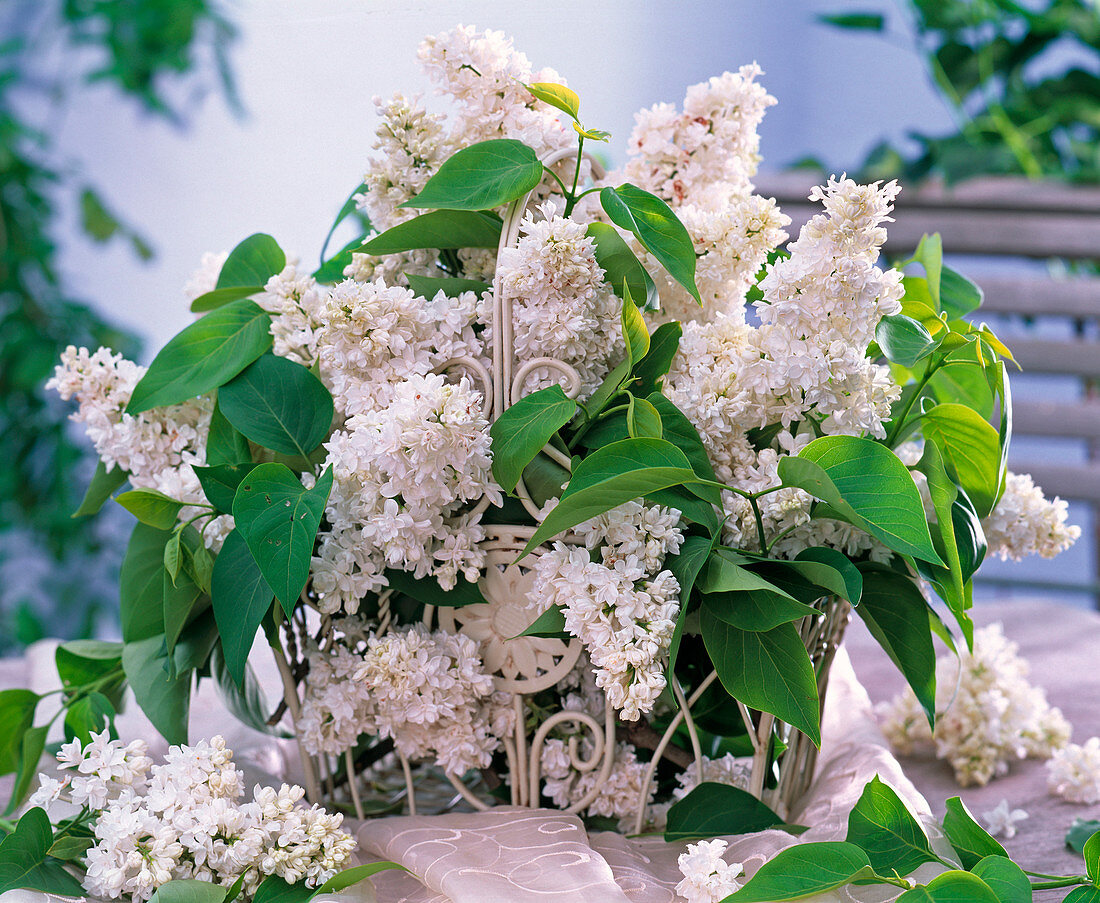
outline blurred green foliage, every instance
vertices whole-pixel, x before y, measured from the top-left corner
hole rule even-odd
[[[8,0],[0,13],[0,134],[0,653],[44,635],[72,637],[91,633],[101,610],[115,608],[117,572],[124,544],[105,524],[72,517],[97,459],[82,435],[67,422],[68,406],[42,388],[65,345],[109,346],[132,357],[140,350],[135,337],[110,324],[80,300],[59,272],[56,234],[63,211],[74,210],[86,237],[94,242],[126,241],[141,260],[154,253],[138,232],[119,218],[91,184],[84,161],[60,154],[52,131],[67,103],[94,82],[123,94],[145,110],[179,123],[198,98],[203,78],[212,70],[220,91],[236,106],[227,53],[236,31],[209,0]]]
[[[886,143],[876,148],[865,163],[864,177],[875,178],[902,176],[915,181],[935,174],[952,183],[978,174],[1009,174],[1087,182],[1100,182],[1100,6],[1093,0],[902,0],[901,6],[909,13],[920,52],[937,87],[955,115],[959,130],[949,135],[911,134],[920,150],[909,155]],[[846,12],[822,17],[825,23],[841,28],[887,34],[887,15],[873,11]]]

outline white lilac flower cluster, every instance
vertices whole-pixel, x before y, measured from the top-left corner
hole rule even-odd
[[[553,214],[552,205],[543,205],[541,220],[525,217],[517,246],[503,249],[497,263],[502,291],[513,307],[513,321],[516,361],[523,364],[545,356],[554,348],[553,357],[573,362],[581,381],[581,395],[586,396],[596,389],[623,349],[620,313],[621,302],[604,280],[604,272],[596,262],[594,241],[582,223]],[[555,380],[555,375],[536,368],[522,385],[525,394],[543,387]]]
[[[1029,475],[1009,472],[1006,476],[1005,490],[992,512],[983,522],[989,554],[1017,561],[1028,555],[1037,554],[1044,558],[1053,558],[1071,546],[1080,536],[1080,527],[1066,524],[1068,503],[1059,498],[1047,499]]]
[[[771,251],[786,240],[790,218],[780,213],[774,200],[754,195],[752,183],[760,157],[757,129],[767,108],[777,102],[756,80],[763,70],[753,63],[688,88],[681,111],[666,103],[639,112],[629,143],[630,158],[620,176],[660,197],[673,207],[691,235],[698,255],[696,280],[703,302],[702,310],[681,286],[669,277],[639,245],[634,247],[657,275],[661,302],[666,315],[682,320],[707,319],[722,314],[742,315],[745,291]]]
[[[240,878],[244,895],[251,896],[264,878],[273,874],[292,884],[302,881],[309,887],[319,886],[344,865],[355,846],[353,838],[341,829],[343,815],[300,806],[304,791],[299,787],[284,784],[278,789],[256,785],[251,799],[246,802],[244,780],[221,736],[190,746],[171,746],[162,764],[154,764],[143,741],[112,741],[105,730],[83,748],[77,739],[63,746],[58,756],[62,779],[40,775],[40,787],[30,802],[47,807],[59,798],[93,811],[95,843],[87,852],[86,890],[95,897],[112,899],[126,896],[137,901],[148,900],[159,886],[176,879],[199,879],[228,888]]]
[[[355,745],[361,734],[393,739],[398,751],[410,759],[430,761],[451,774],[460,775],[471,769],[488,767],[503,738],[514,729],[514,713],[509,694],[494,690],[492,678],[484,672],[476,643],[466,635],[430,630],[419,624],[378,636],[359,632],[342,621],[341,629],[351,634],[325,650],[314,648],[308,656],[309,670],[304,698],[296,728],[309,753],[338,754]],[[363,642],[354,642],[354,636],[366,636]]]
[[[910,688],[879,708],[882,729],[895,750],[909,755],[917,746],[933,742],[937,756],[950,762],[960,786],[984,785],[993,778],[1006,773],[1012,761],[1027,758],[1049,758],[1068,743],[1072,728],[1058,708],[1050,706],[1042,689],[1028,682],[1029,665],[1018,653],[1018,645],[1006,639],[1001,625],[996,624],[975,630],[973,653],[961,648],[958,656],[941,658],[937,666],[937,713],[935,731],[931,733],[923,711]]]
[[[356,198],[376,229],[382,231],[418,215],[419,210],[398,207],[421,190],[428,179],[455,150],[478,142],[498,138],[512,138],[526,143],[542,158],[574,147],[576,135],[562,127],[557,110],[536,100],[524,85],[534,82],[565,83],[553,69],[535,70],[526,56],[513,48],[511,40],[499,31],[480,32],[466,25],[423,40],[418,53],[423,70],[441,94],[453,101],[452,117],[427,112],[420,99],[398,95],[389,101],[374,99],[381,120],[373,147],[378,153],[370,159],[364,179],[368,190]],[[382,278],[391,285],[403,282],[406,274],[445,276],[435,263],[435,251],[412,251],[379,258],[357,253],[345,274],[364,281]],[[492,281],[496,255],[481,248],[458,253],[467,277]],[[563,179],[573,160],[565,160],[558,166]],[[538,194],[545,195],[550,185],[538,188]],[[582,178],[590,172],[587,162],[582,169]]]
[[[623,828],[627,829],[643,799],[648,806],[656,790],[651,781],[647,786],[644,781],[648,763],[639,760],[633,747],[625,743],[617,743],[611,771],[604,777],[599,766],[589,770],[577,769],[570,754],[569,741],[552,737],[543,746],[540,759],[543,776],[543,793],[561,808],[568,808],[593,795],[585,810],[588,815],[618,819]],[[580,759],[591,761],[593,749],[586,736],[578,742]]]
[[[190,506],[205,504],[206,499],[193,467],[205,465],[205,448],[214,403],[208,395],[176,405],[157,408],[135,415],[124,412],[134,388],[145,373],[145,368],[103,347],[91,354],[87,349],[69,346],[63,353],[54,375],[46,384],[46,388],[56,390],[63,400],[77,399],[78,409],[71,415],[74,421],[82,424],[99,457],[109,472],[117,468],[127,472],[132,488],[155,490],[187,504],[180,512],[181,521],[201,512]],[[231,518],[221,517],[214,520],[203,533],[206,544],[216,549],[232,527]]]
[[[741,863],[728,863],[722,858],[728,845],[724,840],[716,839],[687,845],[686,851],[678,857],[678,866],[683,878],[674,889],[679,899],[687,903],[717,903],[742,887],[738,880],[744,872]]]
[[[650,711],[666,685],[662,659],[668,649],[679,610],[679,585],[671,571],[662,568],[666,555],[677,553],[683,541],[679,511],[630,501],[575,528],[584,545],[580,546],[557,542],[534,563],[535,579],[529,598],[537,615],[555,605],[563,609],[566,631],[581,640],[595,671],[596,683],[625,720],[635,720]]]
[[[1100,801],[1100,737],[1091,737],[1083,744],[1068,744],[1054,751],[1047,765],[1048,772],[1047,779],[1050,792],[1070,802],[1094,805]]]
[[[796,454],[817,434],[886,435],[882,423],[901,392],[886,367],[870,362],[866,353],[880,318],[900,311],[901,273],[876,266],[897,189],[897,183],[860,185],[846,178],[832,179],[810,196],[824,203],[825,213],[815,216],[789,246],[790,258],[775,261],[760,284],[763,297],[755,305],[761,325],[747,325],[742,314],[729,314],[706,324],[688,323],[668,380],[669,396],[696,425],[720,480],[752,492],[777,484],[777,464],[781,454]],[[867,535],[837,522],[809,522],[810,496],[790,488],[761,498],[764,526],[770,536],[792,528],[776,551],[793,554],[808,545],[829,544],[851,554],[872,548]],[[752,548],[757,542],[754,516],[745,499],[727,493],[725,537],[730,544]],[[758,448],[751,431],[776,426],[776,438]]]

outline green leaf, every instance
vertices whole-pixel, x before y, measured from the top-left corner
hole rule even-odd
[[[856,611],[866,624],[869,631],[897,667],[913,690],[931,725],[935,717],[936,664],[928,604],[913,579],[883,566],[868,562],[859,565],[864,581],[862,600]]]
[[[996,894],[979,877],[964,871],[947,871],[933,879],[926,885],[921,885],[906,891],[896,898],[895,903],[999,903]]]
[[[703,606],[700,624],[705,646],[722,684],[730,695],[751,708],[769,712],[805,733],[816,745],[820,745],[820,712],[816,677],[805,646],[794,625],[787,623],[767,631],[748,631],[739,629],[719,619],[708,607]]]
[[[14,831],[0,842],[0,893],[22,888],[46,893],[73,896],[82,896],[84,892],[78,880],[59,865],[47,859],[48,851],[53,841],[53,834],[48,816],[43,809],[35,807],[28,810],[19,820]]]
[[[454,298],[468,291],[472,291],[479,297],[492,288],[491,284],[476,280],[452,277],[432,277],[406,273],[406,277],[410,289],[414,294],[427,300],[432,300],[441,290],[448,298]]]
[[[449,590],[443,589],[434,577],[419,578],[407,571],[396,569],[387,569],[384,573],[388,587],[426,605],[457,608],[467,605],[487,602],[478,584],[469,582],[459,575],[453,588]]]
[[[507,492],[513,492],[523,471],[556,432],[571,420],[577,409],[576,402],[567,397],[560,386],[555,385],[534,392],[522,398],[506,410],[489,428],[492,441],[492,470],[495,481]]]
[[[927,478],[929,494],[937,517],[937,529],[940,539],[938,550],[948,566],[953,597],[948,600],[953,610],[966,610],[966,593],[958,546],[956,539],[952,511],[955,502],[958,497],[958,489],[948,476],[942,458],[935,443],[928,442],[916,469],[923,473]]]
[[[785,485],[799,487],[825,502],[834,510],[897,552],[942,565],[932,543],[920,495],[909,471],[896,455],[883,445],[868,439],[848,436],[826,436],[812,441],[795,457],[782,457],[778,465],[779,476]]]
[[[308,579],[314,543],[333,480],[331,467],[318,479],[314,488],[307,490],[289,468],[281,464],[272,463],[258,465],[239,486],[233,505],[233,513],[237,529],[241,532],[260,570],[288,615],[292,612]]]
[[[96,841],[94,837],[67,835],[54,840],[48,851],[48,856],[64,861],[76,861],[82,859],[90,847],[94,845]]]
[[[668,842],[690,840],[725,835],[734,835],[756,832],[784,824],[783,819],[753,795],[739,788],[720,783],[704,782],[697,786],[669,809],[664,837]]]
[[[167,568],[162,576],[162,603],[164,615],[165,642],[170,656],[180,634],[186,625],[198,614],[209,606],[209,601],[188,573],[184,572],[179,574],[177,580],[173,582]],[[195,531],[194,536],[196,542],[201,542]]]
[[[940,293],[942,266],[942,239],[938,233],[923,235],[913,256],[912,260],[921,264],[925,270],[927,289],[937,311],[941,310]]]
[[[943,820],[944,833],[959,857],[964,868],[971,869],[987,856],[998,856],[1010,858],[1004,848],[986,831],[975,820],[965,805],[959,797],[951,797],[946,802],[946,811]]]
[[[257,466],[251,463],[245,464],[225,464],[213,466],[195,466],[194,469],[207,500],[221,512],[231,514],[234,497],[240,482]]]
[[[940,280],[940,309],[947,314],[949,319],[954,320],[961,319],[981,306],[983,300],[983,293],[980,287],[950,267],[942,266]]]
[[[687,615],[690,609],[690,597],[698,575],[709,557],[714,541],[706,537],[695,535],[687,535],[684,540],[677,555],[666,559],[665,566],[672,572],[680,587],[680,609],[670,643],[667,670],[670,675],[675,673],[675,667]]]
[[[482,212],[450,210],[434,210],[397,225],[372,238],[359,249],[363,253],[382,255],[420,249],[478,248],[496,249],[499,243],[502,222],[498,216]]]
[[[547,516],[525,547],[524,555],[547,539],[559,533],[628,501],[643,497],[649,492],[696,480],[695,474],[683,452],[670,442],[657,439],[626,439],[596,450],[578,464],[558,504]]]
[[[287,883],[284,879],[276,875],[269,875],[262,881],[252,899],[252,903],[304,903],[314,894],[314,889],[306,886],[303,881],[293,884]]]
[[[605,187],[600,192],[601,203],[610,220],[620,228],[633,233],[641,243],[676,280],[701,304],[701,299],[695,283],[696,256],[693,242],[685,227],[663,200],[627,182],[617,188]]]
[[[216,403],[212,414],[206,449],[206,464],[212,466],[251,463],[252,459],[248,440],[230,424],[221,410],[220,404]]]
[[[227,895],[228,888],[205,881],[194,879],[174,879],[160,886],[150,899],[149,903],[222,903]]]
[[[174,584],[179,574],[181,564],[180,537],[179,532],[173,531],[164,549],[164,556],[163,561],[167,575]]]
[[[923,830],[893,789],[884,783],[876,776],[866,787],[849,816],[846,842],[857,845],[865,851],[873,868],[882,875],[895,872],[904,877],[924,863],[938,861]]]
[[[210,312],[172,338],[156,356],[148,370],[135,388],[126,409],[126,413],[137,414],[153,408],[180,403],[215,389],[230,380],[271,347],[270,316],[251,300],[237,300]]]
[[[604,270],[604,280],[621,299],[627,290],[632,298],[640,299],[641,306],[648,309],[655,308],[658,299],[655,284],[647,271],[628,244],[614,227],[605,223],[590,223],[585,231],[593,239],[595,258],[600,268]]]
[[[987,516],[995,503],[1000,487],[999,465],[1001,450],[998,432],[975,411],[961,404],[946,403],[935,405],[919,418],[921,430],[926,440],[935,444],[941,453],[948,472],[968,494],[981,518]]]
[[[103,731],[112,727],[116,712],[115,708],[107,697],[98,691],[94,691],[85,696],[79,698],[67,708],[64,719],[66,740],[78,739],[85,745],[92,740],[91,733]]]
[[[603,130],[583,128],[578,122],[573,122],[573,128],[578,134],[584,138],[600,141],[608,141],[611,136],[610,132]]]
[[[286,358],[265,353],[219,390],[218,403],[225,417],[237,430],[254,443],[282,454],[308,456],[328,435],[332,427],[334,408],[332,396],[322,382],[308,368]]]
[[[537,186],[543,177],[543,165],[534,150],[518,140],[505,138],[488,140],[462,148],[446,160],[415,197],[403,203],[400,207],[476,211],[488,210],[521,198]]]
[[[724,899],[723,903],[768,903],[800,899],[837,889],[855,881],[871,877],[873,872],[866,854],[859,847],[843,842],[800,843],[781,851],[762,865],[742,888]]]
[[[559,606],[552,606],[537,617],[534,622],[517,636],[524,636],[567,639],[571,636],[565,630],[564,610]]]
[[[164,548],[170,536],[169,532],[153,528],[139,523],[134,528],[122,565],[120,577],[120,614],[122,638],[126,642],[142,640],[152,636],[162,637],[164,631],[163,602]]]
[[[575,120],[579,118],[579,96],[571,89],[563,85],[544,82],[536,82],[525,86],[534,97],[566,113]]]
[[[49,724],[38,726],[28,727],[17,744],[18,756],[13,791],[3,815],[8,816],[18,809],[30,794],[33,782],[38,772],[38,764],[44,752]],[[3,859],[1,847],[0,849],[0,864]]]
[[[677,321],[661,324],[650,336],[650,348],[644,358],[632,368],[631,373],[633,377],[632,390],[639,397],[655,393],[659,394],[663,382],[678,349],[683,328]]]
[[[1090,880],[1095,884],[1100,884],[1100,832],[1089,838],[1083,846],[1082,851],[1086,867],[1086,873]]]
[[[622,300],[621,317],[622,331],[628,354],[632,373],[634,367],[641,362],[648,352],[650,345],[650,336],[645,322],[628,289],[624,285],[624,295]]]
[[[702,605],[709,615],[743,631],[758,632],[771,630],[781,625],[800,620],[805,617],[817,615],[818,611],[803,603],[793,599],[777,588],[772,589],[756,589],[708,594],[703,600]]]
[[[314,894],[314,889],[307,886],[302,881],[291,885],[278,875],[269,875],[261,883],[253,897],[252,903],[304,903]]]
[[[103,461],[98,461],[95,471],[79,507],[73,514],[73,518],[90,516],[96,514],[115,491],[128,481],[129,474],[119,466],[115,466],[108,472]]]
[[[230,253],[219,274],[216,288],[221,289],[258,286],[262,288],[272,276],[279,274],[286,266],[285,254],[274,239],[270,235],[259,233],[250,236],[238,244]]]
[[[994,893],[999,903],[1032,903],[1033,893],[1030,881],[1020,866],[1008,859],[1000,856],[987,856],[972,868],[971,873],[981,879]]]
[[[212,605],[227,670],[238,686],[243,682],[248,658],[257,630],[271,607],[275,595],[260,569],[239,529],[234,529],[227,537],[215,561],[211,581]]]
[[[662,421],[657,410],[648,400],[630,395],[628,397],[627,426],[629,436],[633,438],[652,438],[661,439],[663,435]]]
[[[1084,843],[1094,834],[1100,831],[1100,820],[1093,819],[1087,820],[1076,818],[1073,823],[1065,838],[1066,845],[1079,853],[1083,853]]]
[[[819,21],[842,28],[856,30],[882,31],[885,26],[885,18],[882,14],[874,13],[849,13],[845,14],[818,15]]]
[[[16,770],[20,758],[22,738],[31,727],[39,697],[36,693],[26,689],[9,689],[0,691],[0,774],[7,774]]]
[[[325,882],[313,892],[313,897],[339,892],[363,880],[383,871],[390,870],[405,870],[404,867],[394,862],[382,861],[352,867],[341,871]]]
[[[175,526],[179,511],[184,507],[183,503],[164,494],[151,489],[134,489],[121,494],[114,499],[138,519],[142,524],[160,530],[170,530]]]
[[[1063,899],[1062,903],[1100,903],[1100,888],[1093,886],[1083,886],[1076,888],[1072,891]]]
[[[906,367],[912,367],[921,360],[933,353],[939,344],[921,323],[903,314],[898,314],[883,317],[876,326],[875,339],[884,356],[891,361]]]
[[[800,551],[796,557],[796,566],[804,576],[821,586],[834,589],[834,594],[847,600],[854,606],[858,605],[861,599],[863,586],[863,577],[858,569],[847,556],[837,550],[827,547],[810,547]],[[841,590],[831,582],[817,582],[824,579],[823,574],[815,569],[807,570],[803,562],[824,565],[839,574],[845,588]]]
[[[175,674],[176,669],[169,662],[163,636],[157,635],[124,644],[122,656],[123,669],[139,706],[159,733],[171,744],[186,744],[191,690],[191,671]],[[169,677],[169,669],[176,675]]]
[[[264,290],[263,285],[250,285],[246,286],[237,286],[215,289],[198,296],[191,303],[190,308],[192,312],[207,312],[223,306],[233,301],[253,296],[260,293]]]

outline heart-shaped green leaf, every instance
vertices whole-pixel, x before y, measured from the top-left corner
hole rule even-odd
[[[890,449],[873,440],[849,436],[826,436],[812,441],[798,455],[781,458],[778,465],[780,478],[785,485],[799,487],[827,503],[836,515],[846,518],[900,554],[913,556],[937,564],[943,563],[933,546],[919,492],[908,469]]]
[[[219,390],[218,405],[229,422],[248,439],[256,444],[280,453],[307,457],[327,437],[332,425],[335,405],[328,389],[309,369],[288,359],[265,353]]]
[[[271,277],[280,273],[286,266],[285,254],[274,239],[268,234],[256,233],[243,240],[231,251],[221,269],[216,285],[216,289],[223,289],[258,286],[263,287]]]
[[[240,530],[235,528],[227,537],[215,561],[211,582],[212,603],[225,663],[229,673],[238,686],[242,683],[248,658],[255,636],[264,617],[271,608],[274,593],[257,564]]]
[[[767,631],[749,631],[738,629],[719,618],[705,605],[701,612],[700,626],[705,646],[721,682],[729,694],[751,708],[769,712],[805,733],[816,745],[820,745],[820,713],[816,677],[805,646],[794,624],[786,623]]]
[[[923,830],[894,790],[876,776],[866,787],[849,816],[846,842],[857,845],[865,851],[873,868],[882,875],[895,872],[904,877],[924,863],[938,861]]]
[[[292,471],[283,464],[271,463],[257,466],[238,487],[233,507],[236,528],[241,532],[261,572],[288,615],[292,612],[308,579],[314,543],[333,480],[332,468],[327,469],[312,489],[306,489]]]
[[[47,859],[48,851],[53,842],[53,832],[46,812],[38,806],[30,809],[19,819],[14,831],[6,836],[0,844],[0,893],[18,889],[27,889],[45,893],[72,896],[80,896],[84,893],[79,881],[65,870],[59,862],[51,862]]]
[[[555,433],[572,419],[577,409],[576,402],[567,397],[560,386],[554,385],[529,394],[512,405],[490,427],[493,457],[492,468],[494,478],[504,491],[512,492],[524,470]]]

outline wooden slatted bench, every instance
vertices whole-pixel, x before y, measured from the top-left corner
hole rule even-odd
[[[1100,276],[1072,274],[1057,278],[1042,272],[1013,276],[1002,266],[990,274],[987,260],[968,268],[964,261],[954,265],[979,284],[986,296],[980,313],[1021,317],[1030,328],[1021,336],[1014,334],[1008,342],[1025,372],[1071,377],[1080,387],[1080,397],[1069,391],[1036,400],[1016,400],[1014,407],[1014,435],[1081,440],[1087,445],[1087,461],[1076,465],[1012,459],[1013,469],[1031,473],[1048,494],[1090,504],[1097,524],[1095,567],[1100,568]],[[1100,188],[1034,182],[1016,178],[993,177],[973,180],[951,188],[933,184],[904,190],[898,198],[894,224],[890,224],[886,254],[895,260],[909,255],[925,232],[941,233],[945,255],[1039,260],[1100,261]],[[791,235],[821,208],[807,201],[810,188],[820,180],[814,173],[798,172],[759,175],[757,193],[776,198],[784,212],[792,218]],[[1066,338],[1053,338],[1036,327],[1051,320],[1061,324]]]

